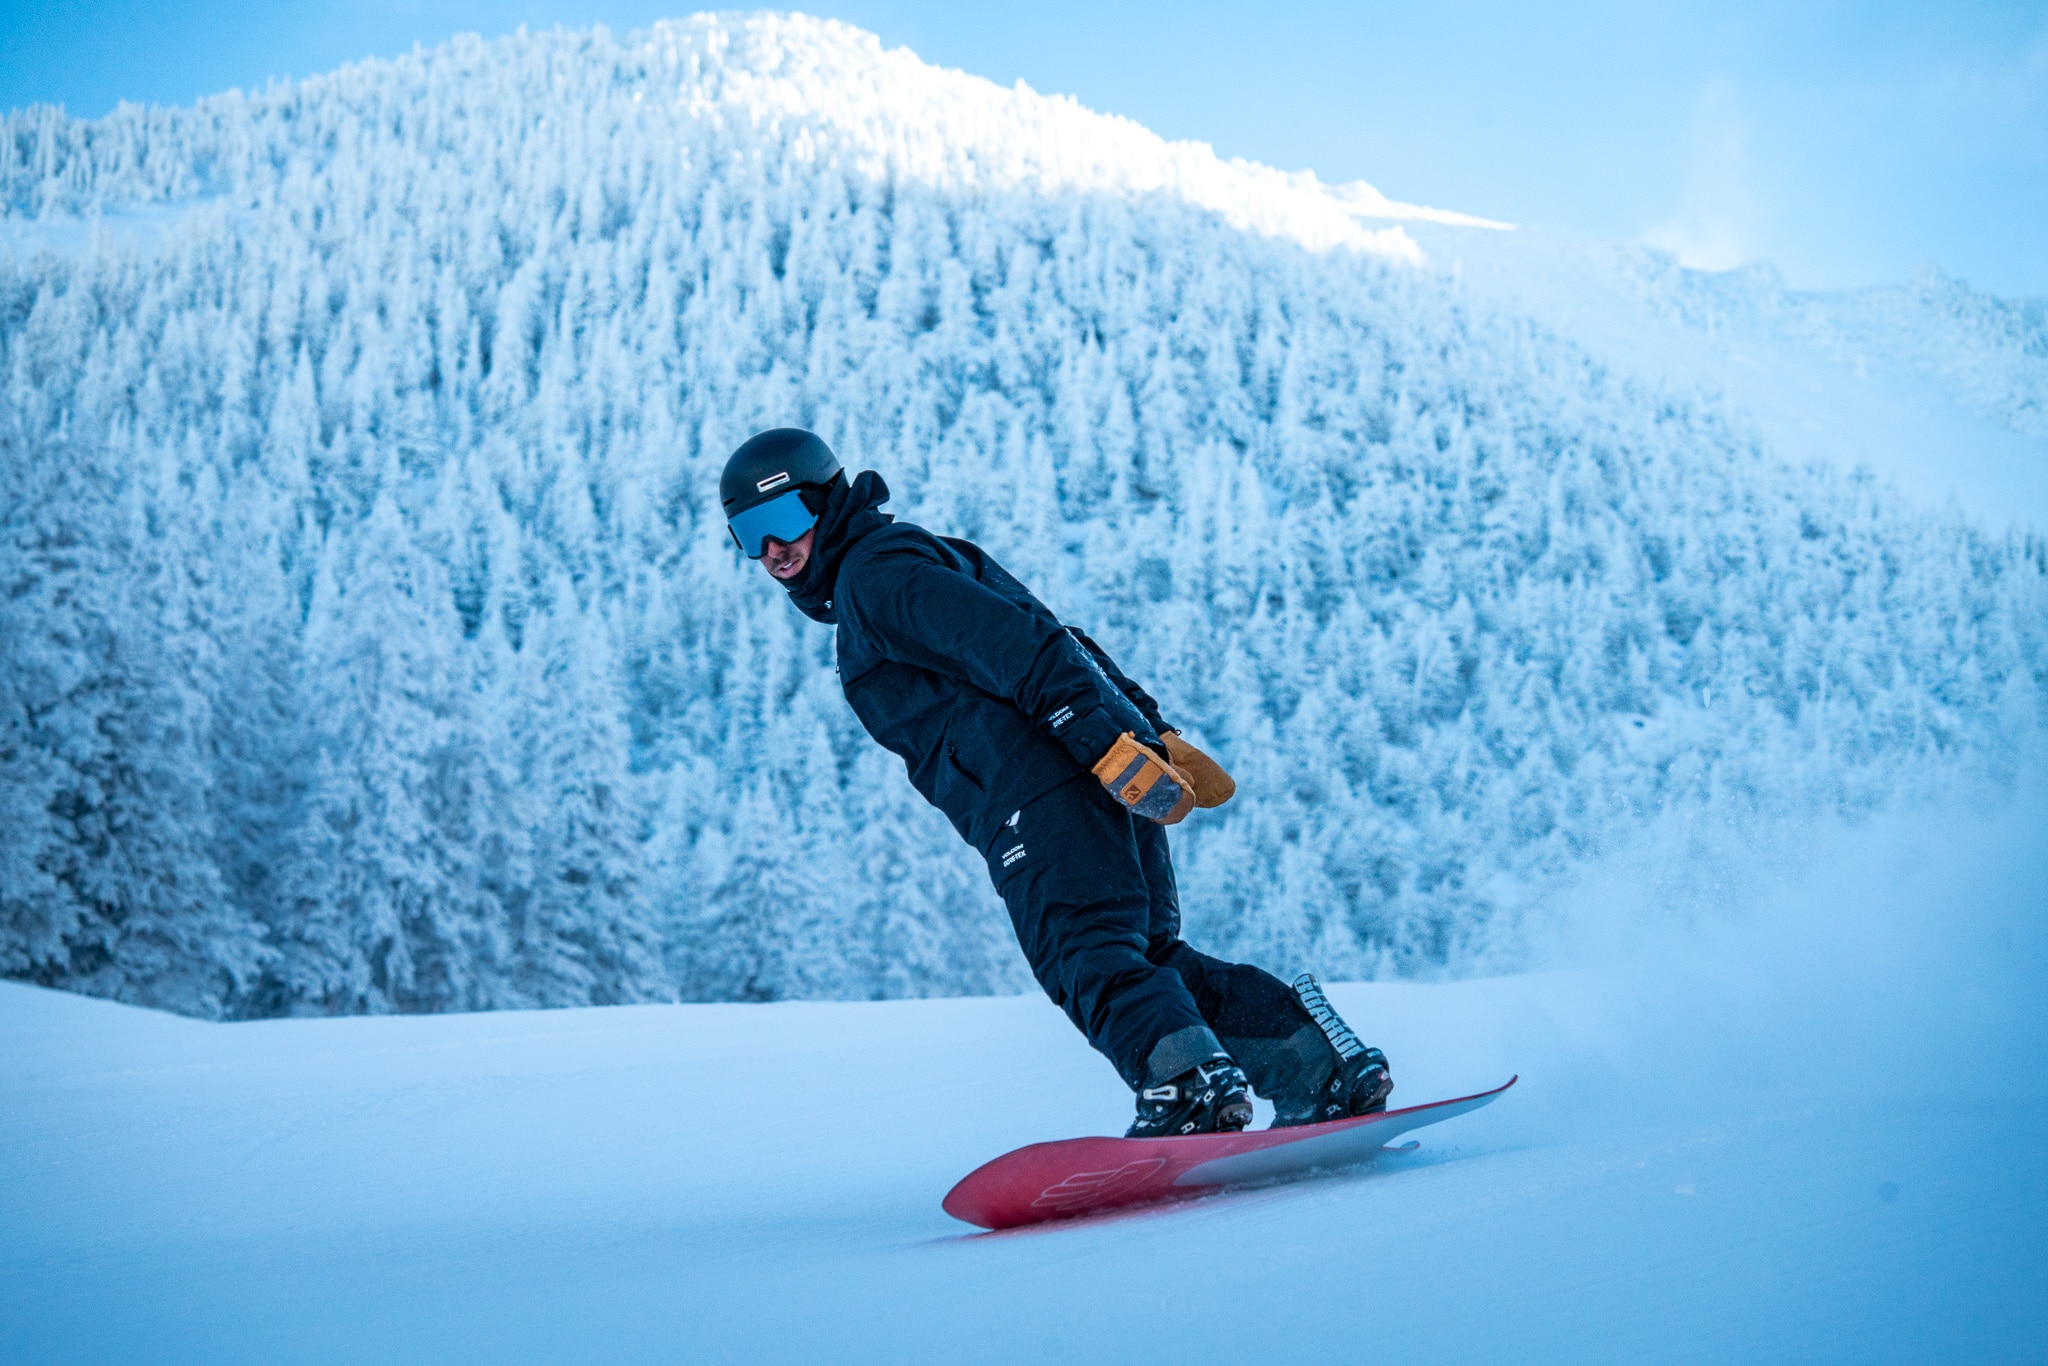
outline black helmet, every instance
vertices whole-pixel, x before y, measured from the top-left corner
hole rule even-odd
[[[741,445],[726,462],[720,485],[721,504],[735,542],[749,558],[760,558],[767,537],[788,543],[809,530],[823,510],[832,485],[844,477],[842,467],[828,445],[815,434],[803,429],[779,428],[757,434]]]

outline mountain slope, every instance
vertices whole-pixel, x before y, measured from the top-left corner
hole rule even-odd
[[[617,39],[600,31],[469,41],[185,110],[127,110],[87,125],[39,109],[8,116],[0,143],[0,275],[1,824],[22,832],[0,889],[0,973],[207,1016],[416,1011],[683,999],[918,996],[1028,985],[979,863],[858,729],[832,681],[830,643],[731,550],[709,490],[726,453],[753,429],[802,422],[890,480],[899,514],[977,540],[1109,649],[1236,772],[1242,796],[1176,834],[1191,937],[1280,970],[1424,975],[1526,961],[1529,919],[1577,868],[1664,817],[1857,811],[2013,770],[2045,714],[2048,552],[2039,539],[1917,507],[1868,477],[1796,458],[1714,386],[1613,368],[1538,312],[1476,297],[1413,250],[1426,231],[1502,234],[1213,156],[1062,102],[929,68],[851,29],[800,18],[710,16]]]
[[[1790,290],[1767,266],[1722,273],[1685,270],[1660,252],[1527,232],[1511,235],[1416,226],[1434,267],[1452,272],[1470,296],[1540,316],[1612,369],[1660,384],[1679,378],[1720,393],[1787,459],[1874,470],[1923,506],[1940,507],[1951,499],[1974,520],[1990,526],[2048,527],[2048,301],[1992,299],[1928,269],[1906,285],[1842,292]]]

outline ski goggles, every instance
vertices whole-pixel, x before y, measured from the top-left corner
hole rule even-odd
[[[737,545],[749,559],[760,559],[765,550],[764,541],[771,538],[786,544],[793,543],[814,526],[819,518],[805,504],[799,490],[791,489],[774,498],[735,514],[729,520],[729,529]]]

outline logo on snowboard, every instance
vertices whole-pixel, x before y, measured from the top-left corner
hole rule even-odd
[[[1114,1170],[1076,1173],[1045,1189],[1031,1202],[1034,1209],[1049,1209],[1062,1214],[1090,1208],[1141,1184],[1165,1166],[1166,1158],[1138,1159]]]

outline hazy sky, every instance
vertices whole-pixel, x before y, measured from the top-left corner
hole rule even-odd
[[[983,7],[927,0],[846,0],[807,7],[863,26],[933,62],[1076,98],[1174,136],[1334,182],[1365,178],[1393,197],[1509,220],[1661,244],[1709,267],[1765,258],[1799,286],[1855,285],[1903,279],[1924,261],[2001,294],[2048,294],[2048,2],[1873,4],[1649,0],[1471,0],[1257,5],[1200,0],[1165,5],[1067,0]],[[605,23],[620,31],[687,10],[649,0],[237,0],[0,0],[0,108],[47,101],[96,117],[122,98],[167,104],[437,42],[455,32]]]

